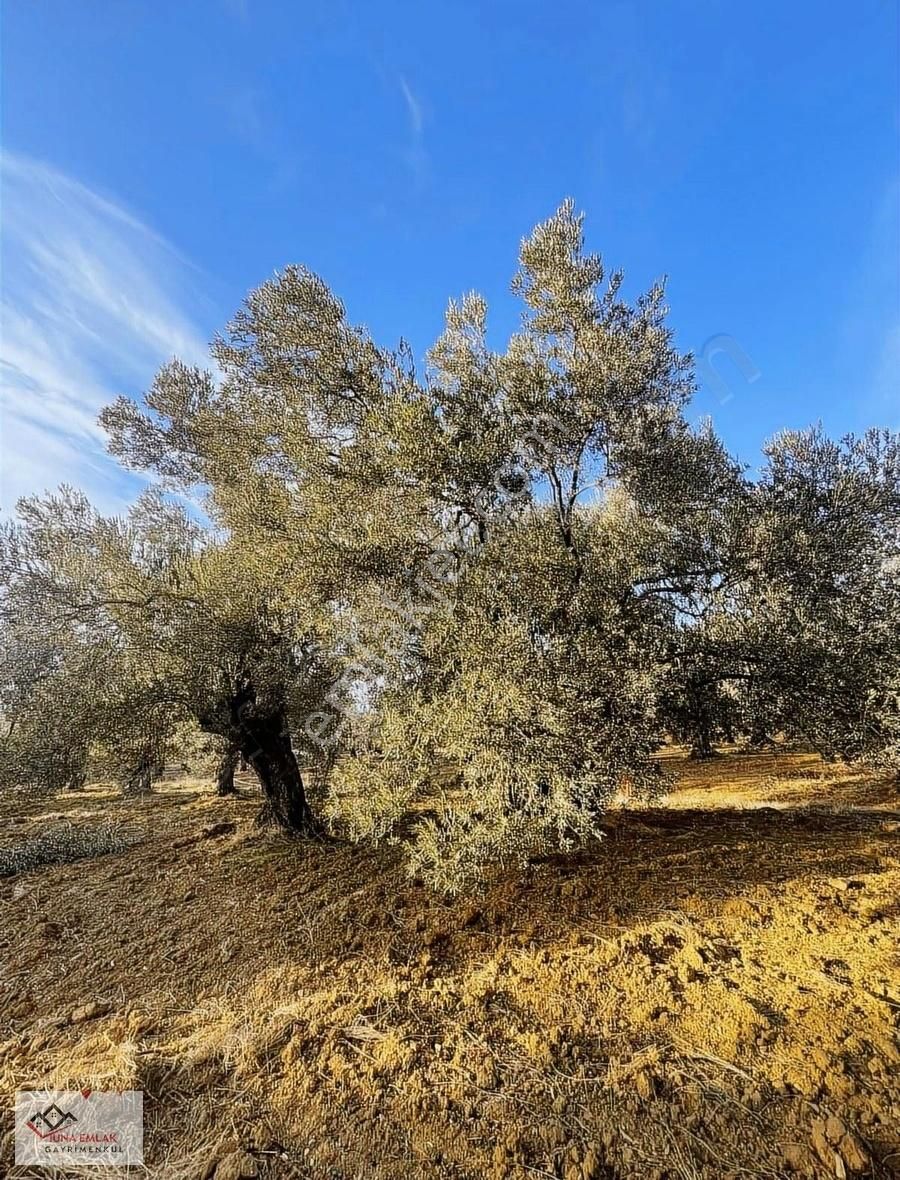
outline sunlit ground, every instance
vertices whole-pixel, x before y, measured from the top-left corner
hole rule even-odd
[[[123,802],[111,788],[94,787],[45,802],[6,799],[1,844],[8,846],[52,825],[82,827],[112,819],[137,842],[128,852],[29,872],[0,882],[0,931],[7,968],[0,982],[0,1078],[5,1093],[46,1083],[144,1089],[149,1175],[167,1179],[240,1176],[249,1165],[272,1177],[678,1177],[889,1176],[900,1161],[900,905],[900,796],[889,776],[854,771],[799,754],[731,755],[694,764],[675,751],[667,758],[678,787],[653,807],[626,807],[611,814],[607,839],[594,848],[496,874],[479,896],[446,901],[407,881],[395,850],[297,844],[253,829],[258,799],[248,778],[239,799],[219,801],[200,780],[167,781],[149,800]],[[70,1022],[73,1011],[94,1001],[97,1014]],[[221,820],[236,827],[212,835]]]

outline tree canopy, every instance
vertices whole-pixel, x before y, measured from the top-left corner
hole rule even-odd
[[[209,371],[171,361],[139,402],[121,398],[102,413],[112,453],[153,482],[125,518],[103,518],[74,490],[24,501],[1,535],[3,779],[54,787],[84,775],[89,752],[105,751],[124,783],[148,784],[182,723],[193,724],[254,765],[265,795],[264,816],[291,830],[317,832],[325,822],[356,839],[402,839],[412,871],[450,891],[467,885],[489,864],[596,837],[605,805],[619,792],[652,796],[664,783],[657,752],[670,736],[709,757],[720,739],[766,742],[778,734],[807,742],[827,755],[897,761],[900,640],[900,438],[884,430],[833,443],[818,428],[776,436],[757,478],[730,456],[710,425],[687,422],[694,362],[675,348],[661,284],[629,303],[621,276],[585,248],[582,220],[569,201],[522,242],[512,289],[522,302],[521,324],[502,352],[490,346],[487,303],[474,292],[448,305],[444,330],[419,371],[406,345],[383,349],[355,325],[322,279],[291,266],[253,292],[212,347]],[[320,815],[312,815],[299,765],[318,766],[327,785]]]

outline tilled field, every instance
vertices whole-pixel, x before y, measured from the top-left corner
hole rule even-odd
[[[607,838],[595,848],[494,876],[480,895],[447,901],[406,880],[395,851],[291,843],[252,828],[257,801],[247,780],[243,798],[223,803],[196,781],[169,783],[150,801],[126,802],[99,788],[53,800],[54,814],[7,799],[0,842],[9,848],[57,826],[87,828],[111,819],[134,844],[129,850],[71,864],[34,869],[0,881],[0,1075],[7,1111],[2,1166],[12,1168],[9,1107],[14,1089],[54,1085],[145,1090],[147,1173],[162,1180],[236,1180],[244,1176],[405,1180],[416,1177],[604,1178],[885,1177],[900,1174],[900,802],[895,782],[788,754],[726,757],[700,766],[674,759],[679,788],[659,806],[611,812]]]

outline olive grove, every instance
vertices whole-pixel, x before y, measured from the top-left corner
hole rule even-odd
[[[443,330],[420,371],[406,346],[385,350],[354,324],[321,278],[292,266],[255,290],[211,349],[210,371],[171,361],[139,402],[121,398],[101,415],[113,456],[154,483],[124,519],[106,519],[71,489],[25,501],[0,535],[1,780],[54,789],[83,781],[89,765],[106,765],[128,789],[146,789],[186,723],[214,737],[221,760],[218,789],[228,791],[238,756],[251,764],[262,786],[263,817],[291,831],[404,841],[411,871],[447,890],[462,888],[490,864],[596,837],[605,805],[619,791],[650,797],[664,785],[657,752],[671,738],[709,758],[719,742],[799,740],[829,756],[897,763],[900,743],[900,437],[883,429],[834,443],[817,428],[775,436],[757,476],[728,454],[709,423],[694,427],[685,417],[694,388],[692,359],[675,348],[661,284],[629,303],[621,277],[584,248],[582,219],[568,202],[523,241],[512,289],[523,305],[520,327],[501,352],[490,345],[487,303],[475,293],[449,305]],[[325,788],[318,814],[310,805],[300,766],[312,766]]]

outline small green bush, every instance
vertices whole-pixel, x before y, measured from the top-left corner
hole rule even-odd
[[[77,861],[125,851],[138,841],[136,837],[123,831],[118,824],[106,823],[88,827],[77,827],[71,824],[55,827],[12,847],[0,849],[0,877],[8,877],[47,865],[72,863]]]

